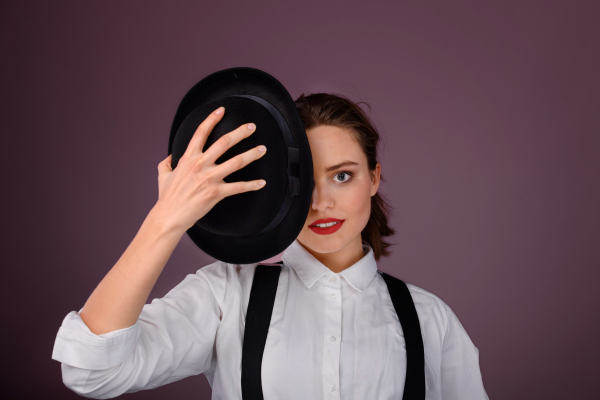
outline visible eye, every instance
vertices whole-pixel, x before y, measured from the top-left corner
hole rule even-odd
[[[343,183],[345,183],[351,180],[351,177],[354,175],[350,172],[346,171],[342,171],[337,173],[336,172],[335,177],[345,176],[344,175],[348,176],[348,179],[342,180],[338,180],[338,182]]]

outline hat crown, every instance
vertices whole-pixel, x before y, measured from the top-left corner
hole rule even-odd
[[[307,136],[295,103],[283,85],[271,75],[255,68],[238,67],[218,71],[207,76],[192,87],[182,99],[173,120],[169,139],[168,154],[172,154],[172,165],[174,169],[200,124],[219,106],[225,106],[225,113],[207,137],[203,150],[207,150],[221,137],[251,121],[258,126],[255,132],[224,151],[214,162],[218,165],[261,144],[267,146],[267,152],[261,157],[224,177],[223,181],[227,183],[265,179],[268,183],[262,188],[224,197],[202,218],[186,231],[197,246],[211,256],[226,263],[247,264],[262,261],[280,253],[294,240],[303,228],[310,207],[313,176],[312,159]]]
[[[207,231],[221,235],[237,237],[253,236],[264,231],[277,216],[284,202],[287,186],[287,171],[285,167],[288,163],[287,151],[283,136],[276,120],[267,109],[256,101],[246,97],[229,96],[207,103],[196,108],[185,118],[178,130],[173,143],[173,168],[186,150],[199,125],[216,109],[221,106],[225,107],[225,113],[206,139],[202,152],[206,151],[223,136],[252,121],[257,127],[254,133],[230,147],[214,163],[220,164],[262,144],[268,148],[266,154],[223,178],[226,183],[264,179],[268,182],[259,190],[240,193],[223,198],[202,218],[195,224]]]

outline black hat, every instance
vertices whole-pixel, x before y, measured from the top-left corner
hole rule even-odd
[[[256,132],[229,148],[215,163],[219,164],[261,144],[267,147],[265,155],[225,177],[224,182],[248,181],[265,178],[267,184],[260,189],[237,194],[223,198],[203,217],[186,231],[194,243],[207,254],[219,260],[234,264],[247,264],[259,262],[281,253],[296,239],[303,227],[310,208],[313,183],[313,165],[308,139],[293,99],[285,88],[277,79],[265,72],[254,68],[239,67],[218,71],[204,78],[190,89],[181,101],[174,118],[169,139],[168,154],[172,154],[171,166],[174,170],[199,125],[215,110],[221,106],[225,107],[225,114],[212,130],[202,151],[206,151],[219,138],[243,125],[251,122],[256,124]]]

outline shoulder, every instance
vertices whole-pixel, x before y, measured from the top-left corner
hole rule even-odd
[[[168,295],[179,292],[186,289],[200,286],[204,287],[216,284],[221,280],[226,279],[228,264],[219,261],[207,265],[199,269],[194,273],[187,274],[183,280],[171,290]]]
[[[409,290],[419,317],[425,325],[429,324],[431,329],[436,324],[436,329],[443,339],[453,341],[459,340],[469,342],[470,339],[465,329],[455,313],[446,302],[436,295],[420,287],[407,283]]]
[[[218,260],[210,264],[206,265],[199,269],[194,273],[187,274],[183,280],[169,291],[165,297],[173,297],[195,292],[200,291],[206,291],[206,289],[210,289],[216,297],[225,292],[228,284],[238,272],[242,266],[226,263]]]
[[[452,311],[446,302],[436,295],[420,287],[410,283],[406,283],[416,308],[419,318],[424,325],[432,325],[438,327],[436,329],[441,336],[444,336],[447,329],[451,317]]]
[[[226,279],[228,274],[231,269],[232,265],[218,260],[210,264],[206,265],[201,268],[197,270],[195,275],[200,278],[211,281],[216,281]]]
[[[258,263],[248,264],[232,264],[217,260],[213,263],[207,265],[197,270],[195,275],[210,282],[218,283],[219,282],[225,282],[232,279],[239,279],[239,275],[250,272],[253,273]]]
[[[422,329],[427,334],[435,335],[441,353],[450,354],[449,359],[461,357],[464,363],[473,363],[472,369],[478,368],[477,363],[479,353],[477,348],[456,314],[449,305],[437,296],[421,288],[411,284],[407,284],[416,307]]]
[[[425,306],[438,308],[443,309],[449,309],[449,306],[441,298],[434,294],[422,288],[410,283],[406,283],[406,287],[407,286],[414,301],[419,303]]]
[[[218,260],[201,268],[196,271],[195,276],[197,279],[201,279],[207,282],[218,299],[224,299],[225,295],[232,292],[239,291],[250,282],[251,283],[253,278],[255,269],[258,263],[248,264],[231,264]]]

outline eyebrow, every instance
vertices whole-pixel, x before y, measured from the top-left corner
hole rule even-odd
[[[329,172],[345,166],[354,165],[359,165],[358,163],[351,161],[347,160],[339,164],[327,167],[325,170],[325,172]]]

